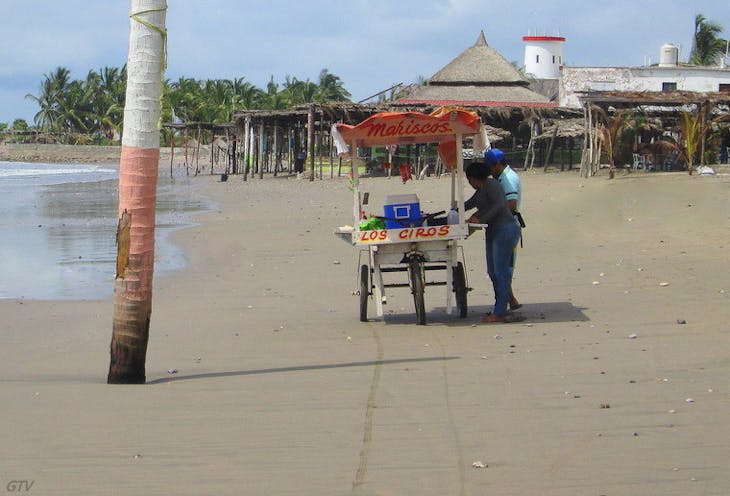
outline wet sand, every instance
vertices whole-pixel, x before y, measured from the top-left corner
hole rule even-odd
[[[6,434],[0,452],[2,485],[12,480],[33,480],[36,494],[91,494],[422,495],[723,495],[730,486],[730,426],[726,419],[730,404],[730,318],[729,291],[730,176],[691,177],[684,173],[618,175],[612,182],[600,177],[584,180],[573,173],[546,174],[523,172],[525,229],[514,284],[526,321],[516,324],[480,324],[479,317],[491,308],[492,294],[484,269],[483,238],[477,233],[463,243],[471,288],[467,319],[446,316],[444,288],[426,289],[427,326],[417,326],[408,289],[390,289],[385,318],[359,323],[356,287],[357,249],[332,236],[335,227],[352,223],[350,193],[345,179],[312,182],[283,177],[243,182],[235,176],[224,183],[211,176],[196,178],[204,194],[220,203],[217,209],[200,217],[200,224],[174,234],[190,262],[184,271],[156,279],[145,386],[106,386],[113,302],[0,301],[0,398]],[[414,184],[426,210],[441,210],[448,202],[448,179],[431,178]],[[397,178],[365,180],[372,199],[406,191]]]
[[[108,298],[112,295],[116,253],[116,234],[118,199],[116,166],[36,163],[0,162],[0,236],[0,298],[83,300]],[[180,247],[170,242],[168,233],[192,222],[191,215],[211,207],[197,193],[198,186],[196,180],[179,173],[171,179],[168,171],[162,171],[158,180],[156,222],[156,274],[162,274],[185,267],[184,254]]]

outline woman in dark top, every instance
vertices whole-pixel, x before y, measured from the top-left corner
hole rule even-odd
[[[476,191],[472,197],[465,202],[465,210],[476,209],[476,212],[469,217],[468,222],[486,224],[486,249],[487,271],[493,285],[495,296],[495,302],[493,312],[483,317],[482,321],[487,323],[500,322],[510,322],[516,319],[507,312],[509,299],[510,281],[510,263],[513,251],[519,239],[520,231],[509,208],[503,191],[498,181],[490,177],[487,168],[482,163],[472,163],[466,169],[466,176],[469,183]]]

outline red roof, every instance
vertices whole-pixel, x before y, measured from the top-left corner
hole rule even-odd
[[[566,37],[551,36],[523,36],[523,41],[555,41],[566,42]]]

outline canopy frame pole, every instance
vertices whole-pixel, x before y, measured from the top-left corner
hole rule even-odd
[[[353,190],[353,194],[354,224],[355,231],[359,230],[359,223],[362,216],[362,207],[359,186],[359,172],[356,163],[357,149],[355,140],[350,144],[351,150],[351,185]]]
[[[451,174],[451,206],[454,207],[454,199],[456,199],[459,219],[459,224],[463,225],[465,221],[463,185],[462,178],[463,172],[463,135],[459,133],[455,134],[456,146],[456,165],[455,170]],[[446,272],[446,311],[449,316],[457,309],[452,304],[453,280],[454,268],[458,265],[457,255],[458,257],[456,240],[450,240],[448,243],[449,248],[448,265]]]
[[[454,179],[455,184],[452,182],[452,202],[454,197],[454,190],[456,190],[456,197],[457,203],[459,224],[464,224],[466,219],[464,209],[463,174],[464,176],[463,163],[463,146],[462,144],[463,134],[456,134],[456,153],[457,157],[456,172]]]

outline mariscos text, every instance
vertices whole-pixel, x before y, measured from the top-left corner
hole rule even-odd
[[[432,135],[453,134],[451,127],[449,122],[435,122],[419,123],[412,120],[402,121],[391,124],[387,124],[382,122],[374,123],[370,126],[367,132],[367,137],[404,137],[411,136]]]

